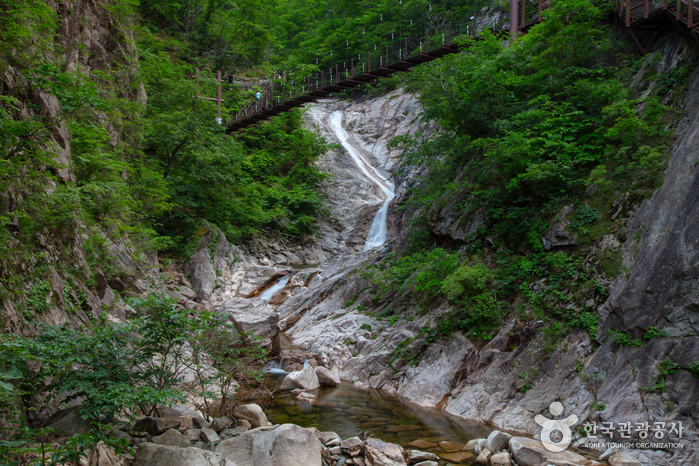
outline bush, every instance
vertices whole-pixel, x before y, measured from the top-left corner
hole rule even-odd
[[[127,411],[151,415],[160,406],[184,401],[186,394],[191,393],[207,400],[214,398],[232,399],[236,387],[232,377],[254,380],[267,353],[259,347],[244,347],[235,328],[215,313],[177,309],[172,299],[152,296],[144,300],[132,300],[131,305],[140,312],[139,316],[126,324],[105,323],[78,330],[45,325],[35,337],[4,336],[2,340],[0,359],[7,370],[0,374],[0,389],[11,392],[15,389],[14,379],[29,394],[62,404],[81,401],[80,414],[87,419],[103,419],[110,422]],[[185,367],[199,374],[196,383],[185,385],[182,374]],[[211,394],[206,389],[215,381],[222,386],[220,393]],[[33,361],[34,371],[22,366],[21,361]]]

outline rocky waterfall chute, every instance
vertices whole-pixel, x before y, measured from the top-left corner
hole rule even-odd
[[[387,238],[387,213],[389,205],[394,196],[394,185],[363,157],[360,152],[348,141],[348,135],[342,124],[342,119],[343,115],[341,111],[336,111],[331,116],[329,120],[330,124],[330,129],[334,132],[341,144],[349,154],[354,162],[365,176],[383,191],[386,197],[381,207],[373,219],[363,250],[366,251],[384,244]]]

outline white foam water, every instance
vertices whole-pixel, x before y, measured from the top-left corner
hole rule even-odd
[[[259,297],[264,300],[267,301],[271,300],[273,296],[283,288],[289,281],[291,273],[282,278],[276,283],[272,286],[263,292]]]
[[[349,154],[355,163],[365,176],[380,188],[387,197],[372,221],[363,250],[366,251],[379,246],[385,243],[387,239],[387,213],[389,205],[394,196],[394,184],[387,179],[361,155],[359,151],[348,142],[348,135],[342,124],[342,111],[336,111],[329,118],[330,128],[337,136],[341,144]]]

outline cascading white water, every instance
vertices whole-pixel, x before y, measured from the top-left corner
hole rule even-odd
[[[289,281],[291,274],[284,277],[272,286],[263,292],[259,297],[264,300],[267,301],[271,300],[273,296],[285,286]]]
[[[381,245],[385,243],[387,238],[387,226],[386,221],[388,208],[391,201],[394,197],[394,185],[388,179],[381,175],[377,169],[367,162],[367,161],[348,141],[348,135],[342,124],[342,111],[336,111],[329,118],[330,128],[337,136],[341,144],[350,155],[355,163],[365,176],[378,186],[386,195],[386,199],[372,221],[363,250],[366,251]]]

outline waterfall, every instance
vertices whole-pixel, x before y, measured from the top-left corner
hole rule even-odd
[[[271,300],[274,295],[283,288],[284,288],[289,281],[292,274],[288,274],[272,286],[263,292],[259,297],[264,300],[267,301]]]
[[[338,138],[341,144],[349,154],[355,163],[365,176],[380,188],[386,196],[385,200],[375,216],[372,222],[363,250],[366,251],[384,244],[387,238],[387,228],[386,221],[388,208],[391,201],[394,197],[394,185],[388,179],[381,175],[377,169],[367,162],[367,160],[348,141],[348,135],[342,124],[342,111],[336,111],[331,116],[329,121],[332,130]]]
[[[281,365],[281,361],[271,361],[268,365],[264,370],[264,372],[270,374],[270,375],[279,376],[288,374],[289,373],[282,369]]]

